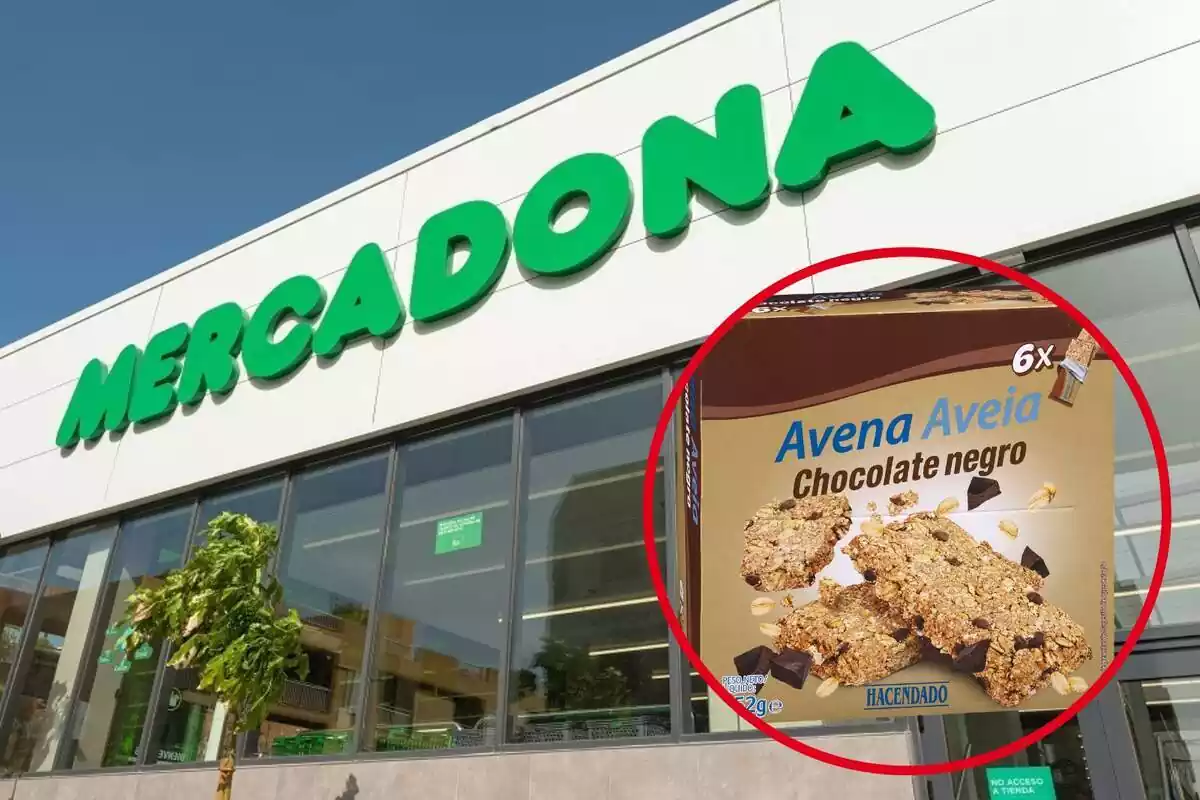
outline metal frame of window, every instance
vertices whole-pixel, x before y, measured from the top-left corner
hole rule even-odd
[[[152,763],[157,763],[157,753],[154,762],[149,761],[149,753],[153,738],[153,732],[160,719],[160,715],[164,712],[167,699],[162,695],[162,691],[171,649],[169,642],[163,642],[160,648],[160,652],[142,731],[137,753],[137,765],[142,766]],[[191,557],[202,500],[197,496],[192,502],[192,509],[184,544],[183,563],[187,563]]]
[[[24,686],[24,682],[32,655],[32,650],[36,643],[36,636],[29,636],[30,625],[37,619],[37,613],[45,585],[47,571],[49,567],[51,550],[56,541],[61,541],[64,537],[48,540],[42,567],[27,609],[21,634],[3,694],[0,698],[0,747],[6,750],[11,731],[11,717],[15,710],[14,694],[19,697]],[[7,773],[7,765],[3,765],[2,771]],[[96,530],[101,530],[104,526],[97,526]]]
[[[35,596],[29,610],[9,682],[0,706],[0,748],[5,748],[12,733],[13,715],[17,712],[13,695],[20,696],[31,665],[38,634],[31,635],[31,623],[37,621],[44,598],[47,574],[55,546],[76,537],[81,537],[112,529],[112,535],[102,572],[102,584],[107,578],[108,568],[118,542],[120,526],[117,522],[109,521],[69,531],[61,536],[51,537]],[[20,775],[47,775],[57,772],[57,762],[63,752],[60,748],[55,754],[55,763],[50,770],[26,773]],[[85,645],[92,640],[96,613],[94,608],[90,615],[89,629],[85,631]],[[76,683],[78,678],[78,671],[83,665],[82,660],[77,668]],[[62,732],[67,732],[69,728],[63,727]]]
[[[511,457],[512,481],[512,541],[506,565],[509,579],[509,587],[506,606],[502,613],[504,624],[497,689],[495,735],[492,747],[502,746],[509,738],[510,712],[509,705],[511,688],[512,656],[518,610],[517,598],[519,590],[518,567],[523,551],[521,542],[523,498],[527,477],[524,455],[524,416],[521,410],[514,410]]]
[[[376,657],[376,647],[380,624],[378,614],[386,581],[388,577],[389,544],[396,508],[396,487],[399,481],[400,472],[404,467],[399,458],[399,446],[393,442],[389,448],[389,458],[383,517],[380,567],[376,576],[376,584],[368,605],[368,623],[366,627],[361,678],[356,690],[354,751],[366,751],[368,715],[367,710],[371,699]]]
[[[664,523],[666,543],[665,583],[672,613],[680,607],[677,551],[678,543],[678,455],[676,442],[678,415],[673,413],[665,437],[661,455],[664,463],[664,505],[666,510]],[[694,720],[691,712],[690,689],[691,680],[690,665],[684,657],[673,632],[668,629],[668,668],[670,687],[671,719],[671,731],[673,738],[692,731]],[[664,367],[661,372],[663,406],[668,402],[676,376],[674,370]]]
[[[188,526],[184,544],[183,563],[187,560],[194,525],[197,517],[200,501],[197,496],[188,503],[165,502],[120,519],[104,568],[85,638],[82,653],[89,659],[98,640],[102,640],[104,633],[101,623],[104,596],[108,589],[109,574],[122,543],[125,527],[130,523],[190,507]],[[62,739],[55,755],[52,772],[73,771],[71,765],[76,749],[71,736],[78,722],[79,702],[86,662],[81,659],[74,681],[61,731]],[[164,646],[154,673],[150,700],[134,765],[124,767],[146,766],[146,740],[162,673],[168,647]],[[92,769],[107,771],[115,767],[101,767]]]
[[[373,440],[295,458],[282,470],[221,481],[153,507],[193,504],[186,556],[194,549],[199,508],[206,500],[232,490],[280,479],[281,489],[278,525],[284,538],[288,535],[296,476],[316,467],[387,450],[388,480],[382,521],[383,553],[369,607],[370,618],[360,681],[354,695],[355,733],[354,751],[343,754],[287,757],[257,756],[256,763],[295,763],[392,758],[451,757],[479,752],[527,751],[642,746],[762,739],[757,731],[692,733],[689,665],[672,637],[669,656],[671,732],[669,736],[620,740],[511,743],[509,696],[522,554],[521,529],[525,483],[525,416],[531,410],[658,375],[665,401],[682,362],[696,349],[689,345],[670,355],[594,377],[569,382],[488,409],[448,418]],[[440,750],[395,752],[364,750],[378,634],[398,470],[402,469],[400,447],[449,430],[464,429],[507,414],[513,419],[513,545],[509,557],[509,588],[496,701],[496,740],[488,746]],[[1200,209],[1191,208],[1115,227],[1059,244],[1018,252],[1010,261],[1029,273],[1160,235],[1174,234],[1193,291],[1200,305],[1200,259],[1188,226],[1200,222]],[[1135,763],[1127,763],[1132,751],[1121,738],[1130,736],[1118,690],[1114,685],[1079,717],[1087,748],[1100,748],[1109,763],[1096,782],[1098,797],[1140,800],[1144,796]],[[13,537],[5,548],[44,538],[48,546],[10,673],[9,688],[0,699],[0,741],[7,740],[36,643],[29,626],[38,618],[53,546],[71,537],[115,527],[104,571],[105,580],[125,522],[153,511],[138,507],[65,532]],[[1200,659],[1200,622],[1147,629],[1121,679],[1183,667]],[[843,723],[794,730],[797,736],[910,731],[914,758],[926,763],[947,760],[945,726],[943,718],[930,716]],[[154,731],[164,715],[167,647],[161,649],[136,766],[73,770],[61,765],[32,777],[194,767],[195,764],[149,763]],[[668,595],[677,604],[677,515],[671,512],[677,502],[675,438],[668,436],[663,448]],[[912,288],[985,285],[998,278],[970,267],[906,284]],[[953,783],[948,775],[913,780],[917,797],[939,800],[953,799]],[[63,735],[74,725],[79,687],[77,673]],[[99,602],[86,635],[85,647],[94,644]],[[245,759],[249,740],[243,736],[237,751]],[[60,748],[57,761],[66,761],[65,748]],[[1122,630],[1116,640],[1120,646],[1126,638]],[[279,570],[278,559],[270,566],[273,574]]]

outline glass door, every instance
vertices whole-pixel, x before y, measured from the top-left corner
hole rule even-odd
[[[1104,796],[1093,789],[1094,776],[1089,762],[1081,720],[1077,717],[1030,748],[993,763],[991,767],[1021,767],[1044,766],[1050,769],[1056,800],[1090,800]],[[1042,711],[1020,712],[999,712],[957,715],[944,718],[948,755],[954,759],[960,759],[1001,746],[1042,726],[1054,717],[1056,713]],[[957,800],[989,800],[987,769],[983,768],[952,775],[953,797]]]
[[[1122,673],[1121,692],[1138,765],[1147,800],[1200,800],[1200,649],[1169,649],[1140,654],[1130,660]]]

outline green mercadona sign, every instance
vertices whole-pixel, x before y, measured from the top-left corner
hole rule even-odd
[[[155,334],[144,346],[126,345],[109,364],[96,358],[84,366],[55,438],[59,448],[171,416],[177,405],[196,406],[206,394],[226,395],[237,385],[241,369],[260,382],[285,378],[313,356],[334,360],[347,345],[364,337],[390,338],[401,330],[407,314],[381,247],[371,242],[357,250],[331,298],[315,278],[303,274],[287,279],[270,291],[251,315],[233,301],[205,310],[191,325],[181,322]],[[553,166],[525,195],[510,226],[499,207],[487,201],[467,201],[429,217],[418,233],[408,312],[420,324],[451,317],[480,302],[500,279],[511,253],[526,272],[540,276],[566,276],[589,267],[613,247],[630,223],[634,190],[624,166],[610,154],[584,153]],[[936,129],[934,108],[862,46],[848,42],[831,46],[815,61],[772,169],[780,189],[796,193],[818,186],[834,164],[875,150],[913,153],[932,141]],[[689,227],[693,192],[699,189],[730,208],[748,210],[766,202],[772,188],[761,95],[754,86],[741,85],[728,90],[716,103],[714,135],[673,115],[657,120],[645,132],[641,143],[643,222],[649,236],[667,240]],[[570,230],[558,231],[553,226],[568,203],[586,200],[586,216]],[[470,251],[465,263],[451,272],[451,254],[464,246]],[[295,322],[280,336],[285,322]]]

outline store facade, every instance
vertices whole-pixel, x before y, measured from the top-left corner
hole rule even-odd
[[[988,798],[985,770],[925,780],[842,773],[761,739],[708,693],[668,638],[641,554],[640,480],[653,426],[675,375],[697,344],[735,305],[781,275],[844,251],[915,243],[992,256],[1030,271],[1085,310],[1120,348],[1152,400],[1171,460],[1175,535],[1167,581],[1139,650],[1101,700],[1037,747],[1004,763],[1050,766],[1058,798],[1178,798],[1195,796],[1194,755],[1200,745],[1200,616],[1192,545],[1200,435],[1189,400],[1200,352],[1200,163],[1186,158],[1200,113],[1184,78],[1200,69],[1200,9],[1165,0],[1147,4],[944,0],[911,8],[864,2],[814,11],[796,0],[738,2],[0,351],[1,754],[17,797],[201,795],[211,789],[222,710],[155,647],[123,654],[118,623],[129,592],[184,562],[205,522],[226,509],[280,525],[283,543],[277,567],[289,604],[301,611],[311,665],[255,735],[243,737],[237,797],[363,797],[399,789],[435,797],[819,796],[831,791],[876,797]],[[936,136],[897,134],[890,147],[838,163],[821,182],[795,179],[779,167],[803,97],[831,46],[856,41],[936,113]],[[1044,723],[1046,714],[999,713],[804,725],[794,735],[853,758],[915,764],[982,752]],[[1149,441],[1128,392],[1117,395],[1115,520],[1117,628],[1136,618],[1155,559],[1159,518]],[[989,282],[978,271],[913,258],[824,273],[796,288],[814,292]],[[721,196],[667,197],[675,179],[652,130],[706,141],[691,125],[724,143],[695,182]],[[660,548],[675,587],[679,472],[669,450],[659,464]],[[536,220],[555,232],[594,227],[576,250],[538,243]],[[422,260],[447,258],[461,280],[429,285]],[[142,381],[131,359],[166,369]],[[128,405],[108,403],[124,375]],[[235,373],[219,355],[242,348]],[[591,205],[561,199],[588,188]],[[471,248],[452,246],[465,223]]]

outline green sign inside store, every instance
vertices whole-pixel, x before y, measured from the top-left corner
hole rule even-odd
[[[439,520],[436,527],[435,540],[435,554],[439,555],[477,547],[482,544],[483,526],[483,512],[480,511]]]
[[[388,339],[400,331],[407,315],[383,251],[371,242],[357,250],[331,298],[312,276],[298,275],[280,282],[249,315],[238,303],[226,302],[201,313],[190,325],[182,321],[155,334],[143,348],[130,343],[109,363],[95,358],[84,366],[55,437],[60,448],[170,417],[178,405],[195,406],[207,395],[228,395],[237,385],[242,368],[249,377],[268,382],[285,378],[312,357],[335,359],[348,344],[365,337]],[[407,314],[421,324],[449,318],[480,302],[496,286],[511,255],[528,274],[562,277],[587,268],[611,250],[630,224],[634,190],[625,167],[610,154],[586,153],[566,159],[546,172],[523,197],[511,225],[496,204],[479,200],[462,203],[427,218],[418,234]],[[911,154],[929,144],[937,131],[933,107],[861,45],[845,42],[826,49],[815,61],[773,164],[774,179],[781,191],[802,192],[820,184],[835,164],[877,150]],[[698,189],[732,209],[750,210],[764,203],[773,190],[761,95],[756,87],[742,84],[727,91],[716,103],[713,134],[672,115],[651,124],[642,137],[642,221],[649,236],[666,239],[680,235],[690,225],[692,195]],[[553,227],[567,203],[586,200],[586,216],[569,231]],[[465,263],[451,272],[451,254],[464,246],[470,251]],[[283,323],[294,323],[280,336]]]
[[[990,800],[1055,800],[1056,796],[1051,769],[1045,766],[1028,766],[1026,767],[1008,767],[986,768],[986,775]]]

